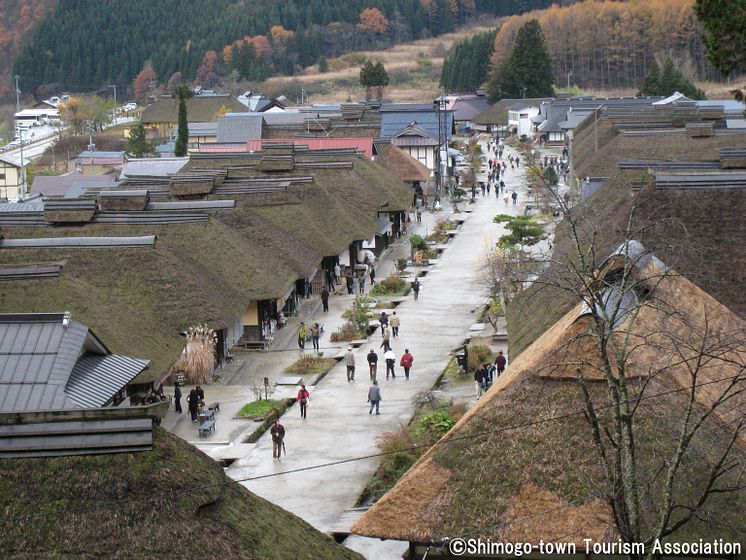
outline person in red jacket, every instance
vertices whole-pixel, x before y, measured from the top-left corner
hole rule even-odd
[[[504,355],[502,350],[500,350],[494,361],[494,364],[496,368],[496,378],[500,376],[504,371],[506,367],[507,361]]]
[[[301,388],[298,392],[297,396],[297,400],[300,405],[300,411],[302,419],[306,419],[307,411],[307,404],[310,398],[310,393],[302,383]]]
[[[410,369],[412,366],[414,359],[412,355],[409,351],[409,349],[405,349],[405,353],[402,356],[400,360],[400,366],[404,367],[406,381],[409,377]]]

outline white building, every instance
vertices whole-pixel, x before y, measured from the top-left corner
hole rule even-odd
[[[514,129],[519,138],[524,135],[530,138],[533,133],[533,125],[531,119],[539,114],[539,106],[523,102],[519,102],[508,107],[508,125],[509,129]]]

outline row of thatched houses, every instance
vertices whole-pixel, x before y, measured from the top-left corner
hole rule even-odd
[[[218,333],[218,360],[240,341],[261,341],[266,323],[283,312],[293,314],[296,297],[310,286],[319,288],[326,272],[338,262],[354,271],[362,248],[379,252],[400,224],[403,212],[411,203],[411,189],[384,167],[350,150],[297,152],[291,148],[254,154],[204,154],[193,158],[175,174],[149,175],[147,160],[114,187],[93,187],[74,199],[42,199],[4,207],[0,213],[2,269],[23,269],[26,273],[2,276],[1,306],[8,311],[71,311],[74,317],[93,328],[112,350],[150,358],[150,367],[135,379],[135,384],[162,380],[183,348],[182,332],[195,323],[206,323]],[[59,264],[59,275],[43,278],[33,272],[52,263]]]

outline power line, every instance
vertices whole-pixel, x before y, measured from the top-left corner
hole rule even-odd
[[[259,475],[238,479],[232,479],[222,482],[194,487],[179,491],[173,491],[165,492],[159,495],[144,498],[148,502],[153,502],[162,498],[168,498],[185,494],[227,486],[233,484],[238,484],[337,466],[392,455],[400,452],[431,448],[439,446],[505,432],[568,419],[585,415],[586,411],[581,411],[555,415],[537,420],[530,421],[454,437],[430,443],[418,444],[393,450],[322,463],[278,472]],[[36,518],[64,514],[77,514],[118,505],[127,502],[143,502],[143,497],[112,500],[77,509],[63,507],[45,512],[22,515],[8,516],[0,522],[0,526],[4,524]],[[640,397],[639,401],[655,399],[705,386],[737,379],[743,376],[740,374],[679,388]],[[614,406],[610,404],[596,407],[596,410],[604,410]],[[543,513],[538,513],[531,516],[535,517]]]

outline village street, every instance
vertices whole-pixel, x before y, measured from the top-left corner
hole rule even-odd
[[[408,382],[401,371],[395,380],[386,381],[381,362],[378,377],[382,394],[381,415],[369,415],[366,397],[370,385],[365,356],[371,347],[381,354],[379,335],[376,331],[355,353],[357,368],[355,382],[347,383],[344,362],[338,363],[317,387],[309,387],[311,395],[307,420],[301,420],[297,405],[282,417],[286,430],[287,455],[280,463],[271,459],[271,438],[267,432],[251,449],[249,454],[233,464],[226,472],[237,480],[260,478],[245,482],[248,489],[303,518],[321,531],[329,531],[336,528],[343,513],[354,506],[366,483],[376,470],[380,459],[373,458],[313,469],[314,466],[376,454],[375,438],[381,434],[409,421],[414,411],[413,399],[419,393],[429,390],[449,360],[449,352],[463,342],[475,320],[474,310],[487,301],[487,290],[476,279],[480,260],[486,247],[500,236],[502,226],[493,223],[492,218],[498,213],[522,214],[526,195],[522,186],[518,191],[518,205],[505,205],[501,197],[490,196],[479,198],[474,205],[461,205],[474,211],[451,217],[468,217],[438,261],[423,278],[419,302],[411,297],[395,309],[401,317],[400,337],[393,340],[393,348],[398,358],[408,347],[416,359]],[[524,166],[512,173],[508,167],[506,187],[509,191],[521,182],[526,170]],[[279,476],[267,476],[299,469],[311,469]],[[351,297],[331,298],[336,304]],[[331,329],[327,319],[326,340]],[[337,310],[333,308],[328,315],[333,316]]]
[[[274,383],[283,375],[283,369],[301,355],[296,343],[295,330],[299,321],[324,323],[325,331],[321,338],[321,350],[327,358],[346,350],[347,344],[330,342],[329,337],[343,322],[341,314],[354,300],[349,294],[331,296],[329,313],[322,313],[317,299],[304,301],[300,315],[290,319],[287,327],[277,332],[270,352],[242,353],[243,365],[227,372],[223,383],[206,387],[206,401],[221,401],[216,433],[207,439],[198,438],[195,427],[186,416],[170,412],[163,425],[218,459],[229,457],[236,460],[225,470],[229,476],[244,483],[249,490],[294,513],[324,532],[347,532],[358,513],[350,512],[380,463],[380,457],[361,458],[377,454],[376,437],[411,421],[417,395],[431,389],[455,350],[472,334],[468,330],[477,320],[477,309],[488,300],[487,288],[478,280],[480,264],[486,249],[504,232],[503,226],[492,222],[498,213],[523,214],[527,200],[524,165],[513,171],[508,167],[504,177],[508,194],[514,189],[519,193],[517,206],[494,193],[460,205],[462,212],[453,214],[448,206],[440,213],[425,212],[422,223],[410,222],[409,234],[429,235],[438,219],[465,220],[436,263],[424,268],[420,280],[422,286],[418,302],[411,295],[395,309],[401,319],[400,336],[391,341],[397,357],[397,378],[386,381],[379,331],[374,332],[367,342],[355,350],[356,370],[355,382],[347,383],[344,361],[340,362],[315,386],[307,386],[311,394],[307,419],[302,421],[296,404],[281,417],[287,433],[285,440],[287,453],[280,462],[272,460],[272,442],[268,431],[254,444],[241,443],[247,432],[254,429],[252,422],[232,418],[242,404],[254,399],[248,386],[265,375]],[[378,378],[382,396],[380,415],[368,415],[367,394],[370,385],[366,355],[372,347],[379,355]],[[345,543],[365,554],[371,546],[376,550],[372,557],[397,557],[402,543],[387,543],[390,548],[384,552],[385,543],[353,536]],[[376,265],[378,280],[395,272],[395,258],[409,253],[408,239],[402,239],[393,245]],[[416,359],[408,382],[398,361],[407,347]],[[273,398],[295,397],[298,386],[279,386]],[[481,141],[483,152],[487,157],[486,140]],[[506,149],[505,158],[518,152]],[[487,180],[484,171],[476,179]]]

